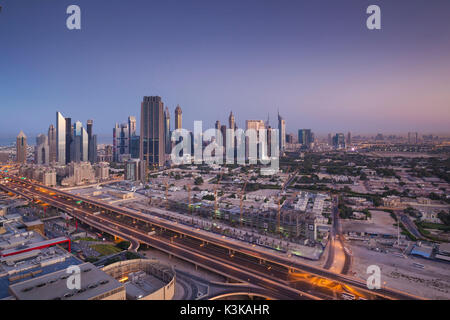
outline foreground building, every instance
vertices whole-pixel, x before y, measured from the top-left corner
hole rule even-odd
[[[68,279],[70,275],[65,269],[39,277],[24,281],[17,284],[11,285],[9,289],[12,296],[18,300],[126,300],[125,286],[115,279],[106,273],[102,271],[90,263],[86,263],[76,266],[81,269],[81,289],[68,289]]]

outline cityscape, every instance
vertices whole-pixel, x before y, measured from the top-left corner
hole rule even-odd
[[[383,95],[362,121],[363,106],[335,111],[308,104],[292,93],[293,98],[275,97],[265,89],[267,78],[246,83],[252,92],[256,86],[267,103],[255,97],[255,105],[239,100],[245,81],[230,85],[229,99],[208,107],[202,101],[202,94],[213,99],[214,85],[194,89],[208,69],[190,73],[193,81],[180,91],[177,83],[155,82],[135,92],[133,80],[124,74],[118,87],[104,88],[112,62],[98,60],[99,70],[90,65],[89,53],[80,53],[79,70],[73,77],[95,78],[100,83],[86,96],[105,101],[106,111],[88,102],[80,108],[64,106],[71,105],[69,89],[61,89],[64,76],[49,80],[57,88],[54,97],[46,82],[40,89],[18,98],[11,86],[27,86],[14,77],[9,85],[1,75],[0,106],[2,112],[0,136],[0,300],[231,300],[246,301],[291,300],[450,300],[450,98],[449,94],[450,72],[443,70],[436,81],[447,80],[446,85],[429,92],[423,87],[423,95],[437,94],[427,107],[408,107],[408,96],[403,104],[385,113]],[[19,39],[24,34],[9,19],[20,17],[24,8],[7,0],[0,8],[0,29],[9,23]],[[80,30],[63,30],[69,38],[76,31],[82,38],[99,30],[90,31],[88,11],[98,12],[96,5],[79,1],[80,13],[87,16]],[[17,74],[36,79],[36,87],[58,74],[55,69],[43,74],[35,67]],[[405,91],[417,89],[405,79],[401,86],[408,87],[393,98],[398,105]],[[369,100],[369,91],[351,92],[356,106],[360,95]],[[45,102],[37,108],[26,106],[37,97]],[[450,46],[442,43],[442,54],[450,55]],[[13,49],[9,48],[0,58],[8,60]],[[217,15],[216,8],[206,7],[205,12]],[[450,36],[450,25],[446,19],[446,38]],[[274,71],[274,88],[281,77]],[[148,5],[137,1],[140,11]],[[133,42],[123,37],[124,47]],[[333,94],[329,93],[329,105],[333,105]],[[84,84],[79,82],[80,92],[85,92]],[[205,54],[212,49],[204,43]],[[70,4],[54,4],[57,9]],[[327,62],[333,80],[331,62]]]

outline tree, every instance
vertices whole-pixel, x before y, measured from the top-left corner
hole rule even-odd
[[[450,213],[448,212],[447,212],[442,211],[438,213],[438,217],[445,225],[450,226]]]
[[[194,184],[196,185],[200,185],[204,183],[202,182],[204,182],[202,177],[197,177],[196,179],[195,177]]]

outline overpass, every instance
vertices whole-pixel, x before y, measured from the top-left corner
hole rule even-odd
[[[311,299],[324,298],[328,299],[337,297],[331,284],[339,283],[360,293],[364,299],[415,299],[420,298],[389,288],[385,288],[375,291],[368,290],[363,282],[350,276],[342,275],[320,268],[311,266],[300,262],[295,262],[282,256],[278,256],[228,239],[206,234],[193,228],[133,211],[128,209],[120,208],[91,199],[74,195],[52,188],[44,187],[38,184],[14,178],[9,187],[3,186],[7,191],[19,194],[26,192],[28,196],[34,197],[67,211],[73,215],[84,216],[90,223],[100,225],[104,228],[109,228],[112,233],[123,238],[132,237],[138,241],[179,257],[198,265],[203,264],[207,270],[214,264],[214,271],[232,277],[241,281],[252,280],[268,290],[278,289],[290,298],[306,297]],[[149,236],[141,230],[152,226],[158,230],[158,236]],[[315,281],[306,280],[302,282],[295,275],[308,273]],[[101,210],[102,214],[98,216],[94,216],[88,212],[87,207],[91,208],[95,211]],[[113,220],[112,216],[120,217],[118,222]],[[82,207],[74,204],[81,201]],[[322,285],[317,285],[317,278]]]

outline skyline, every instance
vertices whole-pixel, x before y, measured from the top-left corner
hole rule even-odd
[[[82,31],[70,31],[65,28],[65,9],[70,1],[50,1],[38,4],[28,1],[28,6],[5,0],[0,18],[0,104],[4,118],[0,131],[2,138],[14,138],[21,129],[30,137],[45,132],[53,120],[55,111],[59,111],[85,123],[87,119],[94,119],[94,131],[100,136],[111,135],[114,124],[133,114],[139,123],[140,100],[147,95],[158,95],[169,108],[172,118],[177,104],[183,109],[183,126],[191,130],[194,120],[203,120],[206,126],[213,128],[216,120],[225,123],[231,110],[235,113],[238,127],[244,127],[247,119],[266,119],[269,112],[272,126],[276,126],[277,108],[286,122],[286,132],[295,134],[299,128],[310,128],[319,135],[335,132],[370,134],[382,133],[405,134],[411,130],[421,133],[448,134],[450,114],[450,94],[447,87],[450,82],[450,63],[447,58],[450,52],[450,30],[445,12],[450,11],[450,2],[436,2],[432,8],[423,1],[380,2],[382,13],[382,30],[370,31],[365,28],[365,9],[369,1],[348,1],[338,4],[327,4],[327,10],[323,10],[320,4],[285,1],[277,5],[273,0],[260,5],[256,1],[219,3],[196,2],[182,4],[170,1],[163,3],[133,2],[134,6],[121,7],[119,1],[76,2],[82,9]],[[154,11],[158,12],[145,25],[146,13]],[[24,127],[16,128],[18,122]]]

